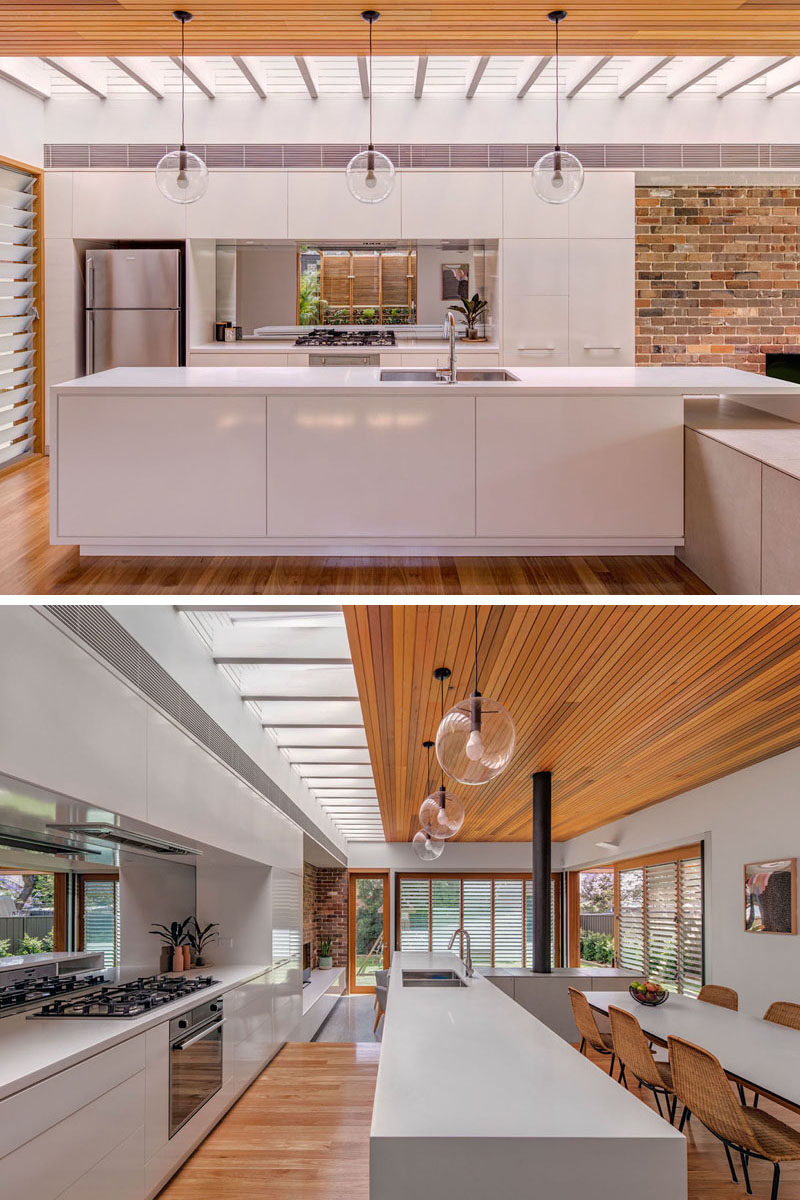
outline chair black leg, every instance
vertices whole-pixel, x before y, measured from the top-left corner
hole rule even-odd
[[[747,1156],[743,1150],[740,1150],[740,1156],[747,1194],[752,1196],[752,1189],[750,1183]]]
[[[679,1132],[683,1132],[684,1126],[689,1119],[691,1114],[687,1107],[684,1105],[682,1114],[679,1125]],[[676,1101],[677,1103],[677,1096]]]
[[[579,1053],[583,1054],[585,1049],[586,1043],[586,1039],[582,1037],[579,1049]]]
[[[654,1094],[659,1114],[663,1118],[664,1115],[661,1104],[660,1096],[658,1091],[654,1089]]]
[[[777,1200],[780,1180],[780,1167],[778,1162],[774,1164],[771,1200]]]
[[[674,1126],[677,1106],[677,1096],[673,1095],[670,1101],[670,1098],[667,1094],[667,1103],[668,1107],[670,1124]]]
[[[733,1163],[729,1147],[727,1142],[723,1142],[723,1143],[733,1182],[738,1182]]]
[[[626,1076],[625,1068],[624,1064],[620,1063],[620,1067],[619,1082],[623,1084],[626,1089],[628,1088]]]
[[[753,1107],[758,1107],[760,1095],[758,1092],[754,1092]]]
[[[609,1071],[609,1075],[613,1077],[613,1074],[616,1058],[615,1054],[612,1053],[610,1066]]]
[[[740,1082],[737,1087],[741,1103],[743,1106],[746,1105],[746,1098],[743,1086]]]

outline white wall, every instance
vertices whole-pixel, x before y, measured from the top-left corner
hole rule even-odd
[[[619,843],[618,859],[706,839],[706,980],[734,987],[739,993],[741,1009],[760,1016],[773,999],[800,1001],[800,943],[797,936],[744,933],[743,869],[746,862],[800,856],[800,804],[798,800],[800,748],[765,761],[562,844],[558,860],[567,870],[609,861],[608,854],[596,846],[598,840]]]
[[[218,939],[209,945],[205,956],[215,964],[272,963],[272,907],[271,868],[258,864],[239,861],[205,863],[201,858],[197,866],[197,917],[202,928],[212,921],[219,924]]]
[[[189,864],[127,853],[121,857],[119,869],[120,889],[120,940],[121,960],[124,967],[139,970],[144,974],[158,971],[161,941],[149,932],[155,923],[170,925],[173,920],[181,921],[195,912],[196,899],[195,884],[195,867]]]
[[[44,102],[0,79],[0,156],[12,159],[31,166],[41,166],[43,161],[44,127]]]

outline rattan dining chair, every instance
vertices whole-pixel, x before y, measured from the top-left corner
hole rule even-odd
[[[661,1102],[662,1095],[666,1105],[666,1116],[672,1125],[674,1121],[677,1103],[669,1063],[654,1060],[648,1041],[636,1017],[625,1009],[611,1005],[608,1010],[614,1049],[620,1065],[620,1081],[627,1089],[627,1074],[628,1070],[644,1087],[653,1092],[660,1116],[665,1117]]]
[[[749,1175],[749,1159],[756,1158],[773,1163],[771,1200],[777,1200],[780,1182],[780,1163],[800,1160],[800,1133],[770,1114],[753,1106],[743,1106],[738,1103],[722,1066],[710,1052],[685,1040],[668,1035],[669,1058],[676,1095],[685,1106],[679,1128],[683,1129],[687,1111],[691,1111],[723,1143],[733,1181],[738,1182],[731,1154],[732,1150],[739,1154],[748,1196],[752,1194]]]
[[[734,1011],[738,1011],[738,993],[730,987],[719,985],[707,984],[702,987],[698,994],[698,1000]]]
[[[769,1006],[764,1015],[763,1020],[800,1031],[800,1004],[784,1001],[776,1001]],[[757,1108],[759,1101],[759,1091],[754,1091],[753,1105]]]
[[[587,1044],[598,1053],[611,1056],[609,1075],[613,1074],[616,1058],[613,1042],[611,1035],[601,1032],[584,993],[570,986],[568,990],[574,1018],[581,1040],[578,1052],[584,1054]]]

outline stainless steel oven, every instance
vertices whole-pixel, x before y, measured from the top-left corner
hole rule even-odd
[[[223,1001],[221,997],[195,1008],[170,1021],[169,1072],[170,1083],[169,1122],[169,1134],[170,1138],[221,1088],[223,1076]]]

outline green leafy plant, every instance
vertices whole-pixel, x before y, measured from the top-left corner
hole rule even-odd
[[[332,938],[329,936],[320,937],[319,946],[319,955],[323,958],[331,956],[332,950]]]
[[[580,950],[581,960],[610,965],[614,958],[614,938],[608,934],[587,931],[581,930]]]
[[[11,944],[10,939],[0,939],[0,958],[11,956]]]
[[[320,318],[320,269],[317,267],[304,271],[300,277],[298,302],[299,312],[299,324],[303,325],[310,324],[316,324]]]
[[[186,944],[188,939],[188,931],[192,918],[188,917],[182,922],[173,921],[169,926],[159,923],[148,932],[160,938],[163,944],[173,948]]]
[[[42,953],[45,948],[43,940],[27,933],[25,933],[20,941],[18,949],[18,953],[22,955],[26,955]]]
[[[449,310],[459,313],[465,320],[469,336],[476,332],[478,316],[488,307],[488,302],[480,298],[477,291],[471,299],[467,298],[461,299],[458,304],[449,305]]]
[[[218,931],[219,927],[218,923],[210,923],[204,928],[200,928],[196,916],[191,918],[191,924],[187,932],[187,939],[195,957],[196,965],[204,965],[204,952],[206,947],[219,936]]]

